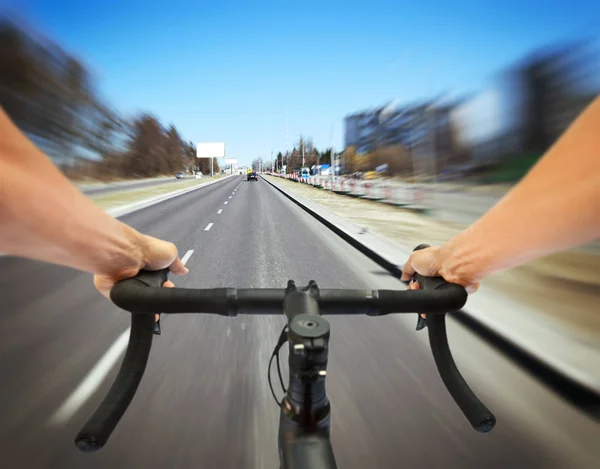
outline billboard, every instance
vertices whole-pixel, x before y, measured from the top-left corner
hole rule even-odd
[[[225,158],[225,143],[219,142],[197,142],[197,158]]]
[[[237,165],[237,159],[233,158],[226,158],[225,161],[226,165]]]

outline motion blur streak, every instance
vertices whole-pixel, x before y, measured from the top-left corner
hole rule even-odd
[[[123,220],[142,232],[175,242],[181,253],[194,251],[188,263],[190,274],[176,282],[183,287],[284,287],[290,277],[303,284],[314,278],[321,287],[404,288],[393,276],[342,241],[264,181],[246,181],[246,165],[259,172],[335,176],[349,180],[386,180],[391,185],[427,185],[435,194],[426,213],[362,200],[360,209],[348,199],[297,184],[295,190],[333,212],[403,246],[443,243],[488,210],[528,171],[600,90],[600,64],[597,39],[567,39],[524,52],[519,60],[499,62],[479,89],[456,91],[448,81],[429,97],[398,88],[402,101],[375,93],[384,73],[375,64],[370,82],[350,91],[343,110],[318,100],[302,104],[314,114],[299,127],[300,112],[274,93],[259,106],[248,95],[248,106],[227,107],[205,74],[188,73],[189,62],[177,64],[176,77],[194,82],[194,92],[208,103],[216,95],[217,111],[198,106],[170,107],[182,82],[156,83],[132,114],[104,96],[91,70],[96,67],[19,20],[0,18],[0,104],[17,124],[91,198],[131,204],[136,195],[178,184],[175,173],[220,173],[219,160],[196,159],[196,141],[225,141],[224,135],[257,133],[261,148],[252,140],[238,145],[240,168],[231,178],[124,216]],[[268,358],[284,322],[278,317],[165,316],[161,336],[156,336],[147,371],[134,401],[104,450],[94,456],[79,453],[72,439],[102,398],[115,375],[119,357],[110,351],[121,346],[129,318],[94,290],[90,276],[69,269],[0,256],[0,406],[0,468],[144,468],[190,467],[262,469],[277,466],[277,410],[266,383]],[[585,469],[599,466],[600,424],[570,405],[458,322],[449,321],[449,338],[457,363],[469,383],[498,418],[497,428],[487,436],[474,433],[447,394],[431,360],[424,333],[414,332],[416,317],[333,318],[328,388],[333,408],[332,440],[340,468],[468,468]],[[572,342],[600,349],[600,317],[597,304],[600,290],[599,245],[595,244],[543,259],[486,280],[484,287],[517,305],[520,312],[535,310],[544,319],[529,333],[535,338],[546,330],[559,331]],[[216,75],[218,83],[243,77],[250,96],[263,81],[268,91],[284,82],[298,103],[315,78],[335,69],[334,80],[324,89],[342,92],[355,73],[397,50],[375,53],[382,36],[370,39],[343,19],[319,14],[324,5],[311,13],[318,22],[323,16],[332,25],[299,26],[302,42],[319,41],[314,58],[336,54],[348,61],[343,72],[327,63],[307,64],[299,54],[292,72],[249,66],[265,57],[296,57],[293,51],[271,49],[290,35],[292,16],[280,19],[286,30],[281,36],[264,26],[264,48],[244,55],[253,45],[239,44],[242,72]],[[443,81],[445,61],[454,70],[467,64],[470,56],[454,46],[452,56],[440,45],[439,59],[421,81]],[[204,113],[204,126],[219,119],[246,119],[240,127],[223,125],[219,136],[198,125],[183,133],[186,118]],[[403,62],[419,55],[423,47],[416,41],[403,56]],[[273,118],[264,135],[253,126],[267,115]],[[151,52],[156,74],[167,59]],[[171,24],[196,36],[201,26]],[[355,36],[365,42],[329,50]],[[327,34],[335,22],[344,25],[346,33]],[[127,41],[143,43],[150,38],[132,32]],[[161,109],[150,98],[160,94],[168,104]],[[185,43],[185,48],[202,57],[204,49]],[[395,62],[396,77],[412,73]],[[350,65],[361,53],[373,62]],[[277,117],[266,111],[270,101],[277,103]],[[222,23],[219,38],[236,27]],[[91,376],[99,388],[94,393],[85,377]],[[123,31],[106,29],[103,34],[118,37]],[[149,101],[157,109],[137,111]],[[341,122],[343,143],[335,139]],[[177,10],[183,21],[193,16]]]

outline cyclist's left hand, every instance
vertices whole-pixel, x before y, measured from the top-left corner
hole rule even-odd
[[[178,255],[177,247],[172,243],[149,236],[139,234],[139,241],[137,244],[139,248],[139,254],[120,261],[116,260],[106,269],[106,273],[98,274],[94,276],[94,283],[96,287],[104,296],[109,297],[110,291],[116,282],[121,280],[133,277],[138,274],[140,270],[158,270],[167,268],[176,275],[185,275],[190,271],[184,265]],[[164,287],[174,287],[173,282],[168,281],[163,284]]]

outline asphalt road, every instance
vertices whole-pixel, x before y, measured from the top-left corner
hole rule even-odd
[[[104,449],[95,454],[81,454],[73,444],[74,436],[102,399],[117,371],[114,365],[104,380],[99,369],[128,325],[128,316],[95,292],[89,275],[62,268],[7,257],[0,259],[0,377],[0,468],[164,468],[257,469],[277,467],[277,408],[269,392],[266,376],[269,356],[284,323],[281,317],[246,317],[228,318],[193,315],[163,317],[163,335],[155,338],[147,371],[132,405]],[[449,334],[455,357],[468,382],[498,417],[497,429],[485,436],[472,431],[443,387],[431,359],[424,334],[414,332],[416,316],[378,318],[333,316],[328,388],[333,408],[332,440],[339,468],[562,468],[591,468],[600,465],[600,425],[568,406],[460,326],[450,323]],[[182,286],[284,287],[288,277],[304,284],[314,278],[321,287],[376,288],[404,288],[398,281],[339,239],[263,181],[248,182],[239,176],[122,217],[126,222],[144,232],[176,242],[191,272],[175,282]],[[80,405],[63,406],[91,370],[95,370],[89,386],[80,394]]]

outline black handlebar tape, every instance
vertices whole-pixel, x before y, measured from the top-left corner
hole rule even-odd
[[[428,315],[426,320],[429,336],[429,340],[434,360],[441,378],[449,392],[473,428],[480,433],[487,433],[493,429],[497,420],[491,412],[477,397],[470,388],[460,373],[451,354],[447,338],[445,319],[445,315]]]
[[[117,282],[111,290],[110,295],[111,300],[114,304],[127,311],[134,312],[158,313],[164,310],[154,307],[150,310],[146,309],[140,309],[138,304],[140,299],[152,299],[154,288],[162,290],[162,285],[166,282],[168,274],[168,269],[164,269],[157,271],[140,271],[135,277]]]
[[[444,313],[461,309],[465,305],[467,298],[467,293],[461,286],[447,283],[443,279],[438,288],[434,289],[425,288],[421,290],[402,291],[390,290],[378,290],[379,315],[407,312],[438,313]]]
[[[156,271],[141,271],[133,278],[136,280],[150,287],[162,287],[168,278],[169,269],[164,269]]]
[[[460,373],[453,359],[448,342],[446,328],[445,315],[430,315],[426,318],[430,345],[435,363],[441,378],[449,392],[473,428],[480,433],[487,433],[495,427],[496,419],[489,409],[480,401],[470,388]],[[466,290],[461,286],[447,283],[442,277],[425,277],[415,273],[416,278],[421,289],[438,291],[450,288],[455,290],[460,289],[464,298],[463,306],[466,301],[467,295]],[[425,249],[431,246],[422,243],[413,250],[415,251]],[[458,308],[448,308],[448,312],[459,310],[462,305]]]
[[[132,323],[129,341],[125,356],[115,381],[103,401],[92,416],[83,427],[75,439],[76,446],[83,452],[93,452],[102,448],[127,409],[134,396],[145,370],[151,346],[153,335],[154,317],[153,313],[143,315],[132,315]]]
[[[239,313],[281,314],[285,293],[284,289],[263,289],[259,290],[226,288],[204,289],[164,288],[149,288],[134,278],[119,282],[111,289],[111,301],[124,310],[134,313],[148,313],[160,311],[167,313],[211,313],[226,316],[235,316]]]

